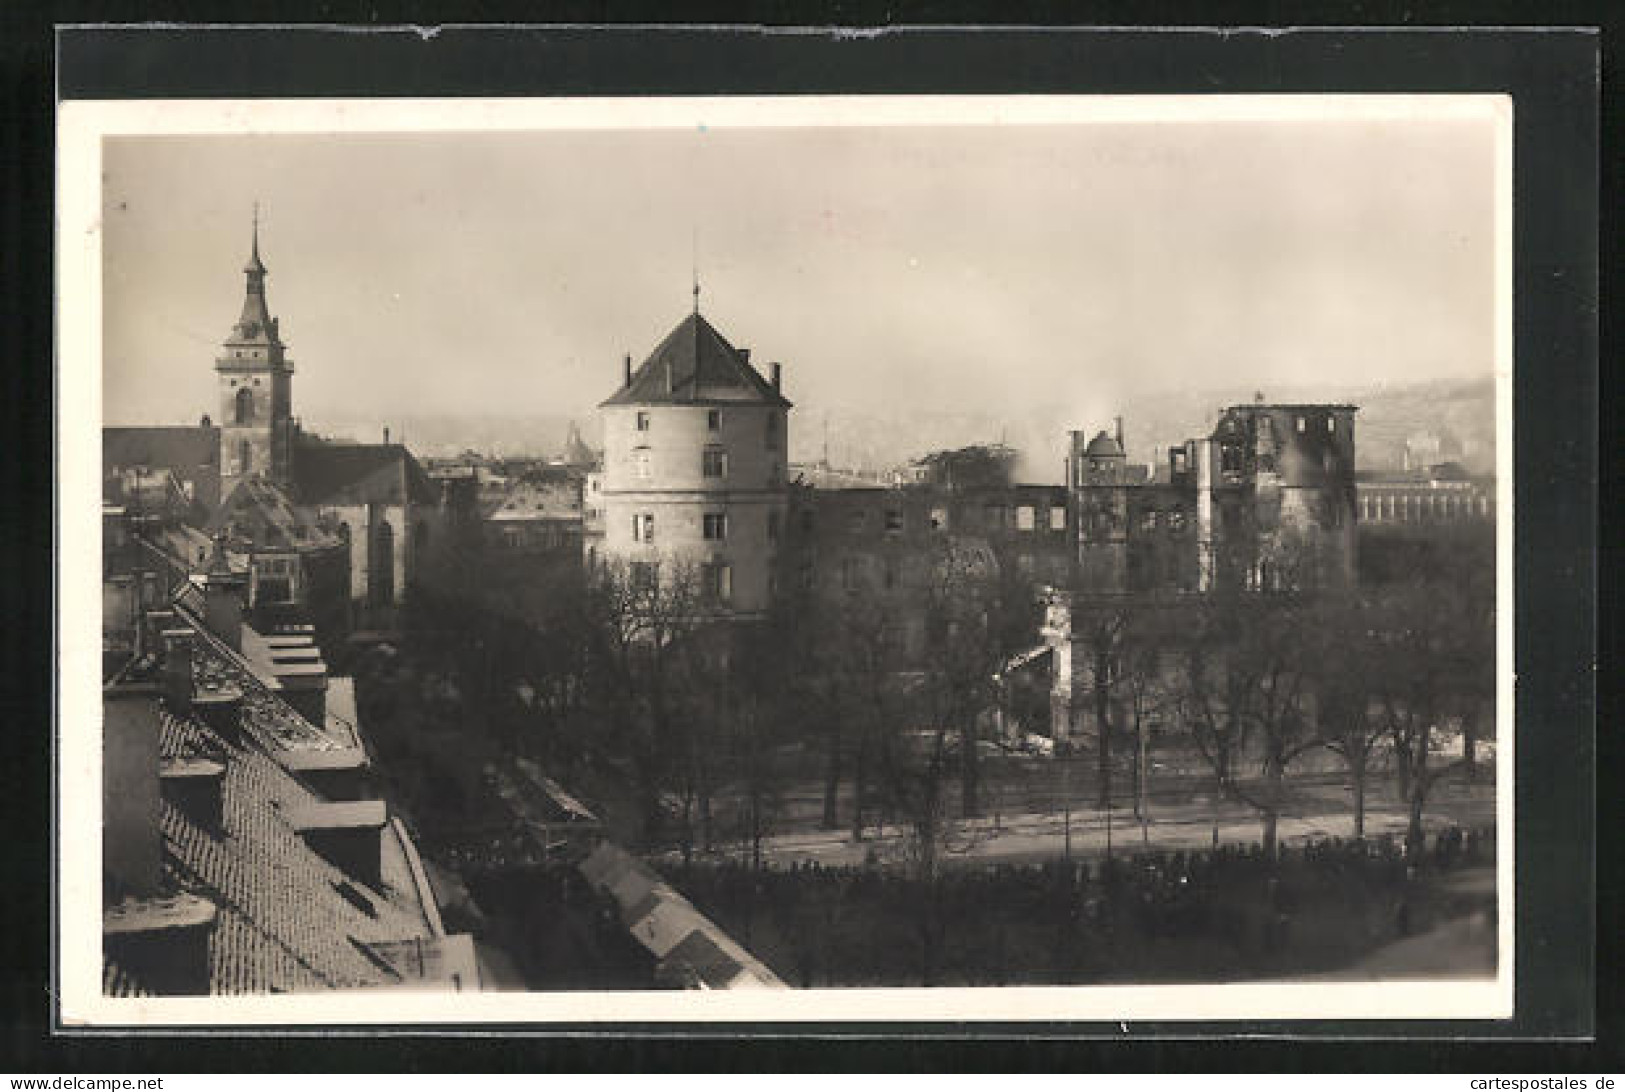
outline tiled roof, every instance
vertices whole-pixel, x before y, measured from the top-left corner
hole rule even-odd
[[[696,311],[683,319],[633,375],[630,383],[600,405],[665,404],[703,402],[750,402],[788,407],[791,403],[775,390],[712,325]]]
[[[103,978],[102,991],[105,996],[114,997],[144,997],[150,995],[148,991],[118,963],[109,959],[103,959]]]
[[[294,491],[299,503],[307,505],[334,505],[434,503],[438,497],[435,488],[417,461],[404,446],[393,444],[340,444],[302,436],[293,457]]]
[[[533,520],[554,521],[579,521],[582,517],[581,492],[577,481],[545,482],[520,481],[511,488],[504,498],[485,515],[486,519],[501,521]]]
[[[413,894],[387,885],[374,892],[339,870],[306,845],[287,817],[320,801],[254,740],[233,746],[195,720],[178,718],[163,711],[160,750],[166,758],[206,755],[224,758],[223,831],[205,830],[165,802],[161,820],[169,871],[176,886],[208,897],[219,909],[209,951],[210,992],[220,994],[400,984],[402,976],[368,953],[361,945],[415,940],[428,932]]]
[[[289,550],[326,548],[340,545],[342,541],[338,536],[321,529],[307,512],[296,507],[284,491],[274,483],[264,479],[251,477],[241,480],[212,515],[206,525],[209,532],[236,527],[243,529],[243,543],[233,543],[234,548],[244,549],[249,541],[256,550]]]

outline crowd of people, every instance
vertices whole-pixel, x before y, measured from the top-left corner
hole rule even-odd
[[[1437,895],[1440,873],[1494,862],[1494,830],[1452,827],[1429,838],[1420,853],[1407,855],[1402,841],[1391,836],[1360,840],[1334,838],[1283,848],[1272,862],[1258,844],[1205,850],[1131,853],[1105,859],[956,867],[944,870],[929,882],[878,865],[831,867],[812,862],[757,869],[738,863],[695,863],[666,870],[672,883],[790,981],[817,986],[929,980],[965,983],[1093,981],[1183,975],[1212,979],[1339,969],[1382,944],[1420,930],[1457,907]]]

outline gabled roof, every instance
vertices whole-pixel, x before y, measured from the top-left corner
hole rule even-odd
[[[435,503],[438,493],[418,462],[402,444],[342,444],[301,436],[293,458],[294,494],[300,504],[317,505]]]
[[[631,382],[599,405],[681,404],[717,402],[766,404],[787,407],[791,405],[697,310],[684,318],[631,377]]]

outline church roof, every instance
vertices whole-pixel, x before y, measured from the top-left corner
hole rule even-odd
[[[199,467],[216,465],[218,459],[219,430],[212,426],[181,426],[177,427],[105,427],[102,431],[102,462],[104,473],[114,469],[143,466],[154,469],[184,469],[192,471]]]
[[[294,489],[299,504],[316,505],[434,503],[437,498],[436,490],[419,463],[402,444],[340,444],[302,436],[293,457]]]
[[[684,318],[631,377],[631,381],[600,405],[676,404],[717,402],[770,404],[786,407],[792,405],[702,315],[697,310]]]

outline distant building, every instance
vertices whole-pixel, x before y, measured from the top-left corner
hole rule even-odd
[[[771,581],[786,511],[789,402],[781,392],[781,366],[774,364],[768,380],[751,365],[748,350],[736,349],[695,309],[660,344],[634,373],[628,356],[620,389],[600,405],[605,447],[601,476],[588,482],[588,505],[603,528],[587,540],[594,562],[626,565],[632,578],[667,580],[679,573],[693,574],[706,601],[718,615],[733,618],[759,617],[766,612],[773,592]]]
[[[172,481],[188,501],[189,516],[200,522],[218,505],[221,497],[220,452],[220,431],[206,415],[197,426],[163,427],[107,427],[102,430],[102,460],[105,501],[120,504],[129,503],[127,492],[159,478]]]
[[[216,359],[219,424],[205,417],[196,428],[108,428],[103,435],[104,500],[116,504],[133,495],[143,504],[150,503],[155,487],[193,502],[188,522],[231,530],[233,550],[264,558],[271,567],[283,565],[293,536],[304,540],[301,551],[341,544],[349,562],[345,581],[303,581],[293,568],[286,573],[288,586],[333,594],[336,603],[312,603],[301,589],[294,603],[358,621],[386,621],[403,599],[440,524],[440,494],[403,445],[375,444],[337,443],[303,432],[293,412],[292,383],[294,368],[265,295],[267,270],[260,257],[256,219],[241,311]],[[165,474],[174,486],[155,485]]]
[[[1437,525],[1493,520],[1495,512],[1494,482],[1492,478],[1470,476],[1459,463],[1445,463],[1424,468],[1405,475],[1367,479],[1356,483],[1358,514],[1361,524],[1370,526]]]

